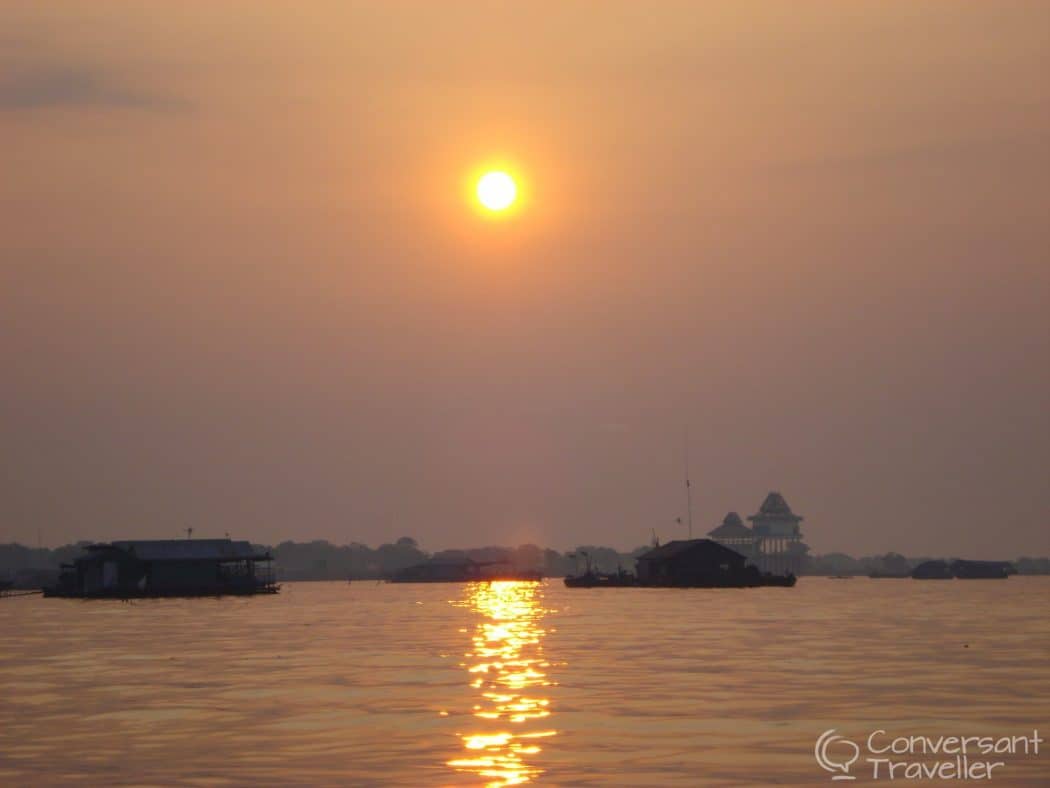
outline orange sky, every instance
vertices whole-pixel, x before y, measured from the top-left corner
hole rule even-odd
[[[813,549],[1012,556],[1050,551],[1046,497],[1050,466],[1050,81],[1050,10],[1045,3],[441,3],[91,3],[0,3],[0,407],[3,444],[0,540],[47,541],[230,531],[260,541],[321,538],[375,542],[412,534],[427,547],[534,541],[559,547],[595,541],[627,547],[680,534],[682,431],[691,429],[697,529],[713,527],[730,508],[749,514],[775,488],[802,514]],[[528,197],[511,222],[483,222],[463,199],[463,179],[488,161],[512,162]]]

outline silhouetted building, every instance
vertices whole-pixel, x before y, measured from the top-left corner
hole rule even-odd
[[[777,574],[793,573],[797,575],[800,571],[805,550],[799,525],[803,518],[793,513],[783,496],[774,490],[767,495],[758,513],[747,518],[751,521],[754,541],[750,558],[760,570]]]
[[[1010,575],[1016,573],[1016,569],[1011,562],[993,561],[975,561],[959,559],[950,562],[942,560],[931,560],[920,563],[912,572],[911,576],[915,579],[1004,579]]]
[[[964,579],[1004,579],[1012,574],[1016,574],[1016,569],[1011,562],[995,561],[980,561],[957,559],[951,563],[951,570],[955,578]]]
[[[949,565],[946,561],[940,560],[930,560],[921,563],[914,568],[911,575],[915,579],[952,579],[953,575]]]
[[[636,559],[638,585],[644,586],[699,587],[749,587],[767,585],[794,585],[795,577],[776,577],[760,572],[754,565],[749,565],[746,557],[731,549],[708,539],[678,540],[653,548]]]
[[[710,531],[708,535],[711,539],[741,554],[750,559],[754,548],[754,535],[751,529],[746,526],[737,512],[729,512],[725,517],[721,525]]]
[[[72,564],[64,564],[57,586],[45,589],[45,596],[110,597],[190,596],[236,594],[275,593],[279,587],[274,583],[270,553],[257,551],[249,542],[224,539],[180,540],[131,540],[94,544],[85,548],[88,555],[76,559]]]
[[[438,558],[399,570],[390,577],[390,582],[467,582],[481,579],[482,564],[469,558],[444,559]]]
[[[729,512],[719,526],[709,532],[709,537],[720,544],[746,556],[750,562],[762,571],[778,575],[799,574],[807,548],[803,543],[799,524],[804,518],[794,514],[781,494],[774,491],[767,495],[758,513],[749,517],[753,527],[747,527],[737,512]]]

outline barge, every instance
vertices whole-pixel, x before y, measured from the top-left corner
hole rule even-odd
[[[63,564],[57,584],[43,588],[44,596],[72,598],[143,598],[273,594],[279,591],[272,568],[272,554],[254,547],[247,541],[233,541],[229,539],[182,539],[176,540],[124,540],[88,545],[85,554],[70,564]]]

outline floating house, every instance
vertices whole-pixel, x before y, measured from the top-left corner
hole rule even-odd
[[[951,563],[951,569],[954,576],[959,579],[1004,579],[1012,574],[1016,574],[1017,570],[1012,563],[1001,561],[986,561],[957,559]]]
[[[749,528],[735,511],[728,513],[720,525],[707,534],[711,539],[745,556],[749,562],[763,572],[779,575],[799,574],[807,548],[802,540],[800,524],[804,519],[793,512],[781,493],[772,490],[766,497],[757,513],[747,518],[752,524]]]
[[[615,583],[608,577],[604,582],[592,573],[566,578],[566,586],[579,587],[638,585],[643,586],[709,587],[794,586],[807,548],[803,543],[799,524],[803,518],[795,514],[780,493],[773,491],[767,495],[758,512],[747,519],[753,524],[749,527],[737,512],[729,512],[720,525],[710,531],[707,539],[676,540],[663,545],[656,545],[636,559],[637,577],[618,576]]]
[[[1016,569],[1010,562],[994,561],[978,561],[958,559],[950,562],[942,560],[932,560],[921,563],[913,570],[911,577],[915,579],[1005,579],[1010,575],[1016,573]]]
[[[89,545],[85,555],[64,566],[57,585],[44,589],[45,596],[92,598],[125,598],[140,597],[240,595],[277,592],[279,587],[274,580],[271,553],[258,551],[249,542],[226,539],[187,539],[183,540],[125,540]]]
[[[917,579],[933,579],[937,580],[946,579],[952,579],[954,576],[947,561],[939,560],[930,560],[919,564],[912,572],[912,578]]]
[[[795,585],[794,575],[776,576],[761,571],[749,562],[747,556],[709,539],[693,539],[689,540],[677,540],[653,548],[636,559],[638,585],[644,586],[697,587],[750,587],[766,585]]]
[[[482,565],[468,558],[449,560],[435,559],[398,570],[389,578],[391,582],[413,582],[417,583],[430,582],[467,582],[481,579]]]

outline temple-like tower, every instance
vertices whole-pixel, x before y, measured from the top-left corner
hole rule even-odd
[[[799,524],[804,518],[794,514],[782,495],[776,491],[768,493],[758,513],[746,518],[752,523],[753,549],[751,559],[761,570],[778,574],[799,573],[806,548],[803,544]]]
[[[725,517],[721,525],[708,532],[708,536],[713,540],[743,555],[752,560],[754,537],[752,530],[745,525],[737,512],[729,512]]]

